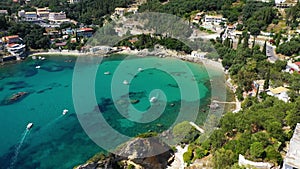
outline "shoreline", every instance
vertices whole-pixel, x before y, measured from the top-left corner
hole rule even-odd
[[[155,51],[150,51],[147,49],[139,51],[135,50],[124,50],[122,51],[109,54],[106,54],[102,57],[109,57],[115,54],[118,55],[134,55],[138,57],[155,56],[155,57],[164,58],[173,58],[180,59],[180,60],[203,65],[207,69],[209,69],[222,72],[222,73],[226,74],[223,67],[221,62],[205,58],[195,58],[188,54],[179,54],[178,52],[166,49],[163,49],[158,51],[154,50]],[[71,56],[77,57],[86,56],[99,56],[104,54],[98,53],[86,53],[70,51],[50,51],[48,52],[39,52],[31,54],[27,57],[38,56]],[[185,166],[185,164],[182,158],[183,153],[186,151],[187,147],[175,155],[175,158],[177,158],[176,162],[170,166],[170,169],[179,167],[181,168]],[[225,79],[226,81],[225,85],[227,86],[225,90],[230,89],[230,93],[231,92],[236,96],[233,89],[227,84],[227,80],[231,78],[229,77]],[[238,107],[236,107],[236,110],[238,110]],[[177,147],[178,149],[178,145],[176,145]],[[212,97],[211,100],[213,99]]]

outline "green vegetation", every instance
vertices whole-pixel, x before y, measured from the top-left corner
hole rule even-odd
[[[184,156],[185,160],[188,164],[193,162],[196,158],[202,158],[209,154],[213,154],[213,164],[215,169],[234,168],[242,168],[237,166],[238,156],[240,153],[250,160],[271,162],[277,165],[281,165],[283,161],[282,157],[280,153],[286,145],[285,142],[290,140],[293,130],[298,122],[300,122],[300,99],[299,95],[300,87],[299,83],[300,77],[298,73],[291,74],[282,72],[286,65],[286,61],[277,61],[273,64],[269,63],[265,54],[266,47],[262,47],[255,45],[250,49],[248,42],[249,36],[245,31],[240,39],[241,42],[236,49],[232,49],[232,42],[228,39],[223,41],[219,38],[213,42],[217,51],[223,60],[222,64],[229,69],[231,77],[239,87],[236,93],[240,100],[244,99],[242,94],[243,92],[252,90],[252,86],[253,80],[265,79],[265,90],[270,85],[275,86],[279,86],[285,83],[289,84],[291,103],[285,103],[273,97],[268,96],[263,92],[257,97],[248,96],[243,102],[241,111],[235,114],[230,112],[225,114],[222,118],[218,127],[206,141],[201,142],[199,137],[190,142],[189,150]]]
[[[300,53],[300,38],[292,38],[290,41],[280,44],[278,48],[276,48],[276,52],[288,56],[296,55],[297,57]]]
[[[173,127],[172,132],[175,141],[178,142],[185,144],[189,144],[190,143],[194,140],[199,137],[199,132],[192,127],[187,121],[182,121],[184,122],[179,123],[175,126]]]
[[[148,0],[147,3],[143,4],[139,9],[141,12],[146,11],[157,12],[173,14],[181,17],[188,18],[190,13],[197,10],[202,11],[219,11],[224,7],[229,6],[234,2],[237,0],[230,0],[226,1],[222,0],[212,0],[208,1],[204,0],[174,0],[170,1],[167,3],[161,3],[166,1],[154,0]]]
[[[165,37],[160,35],[154,36],[143,34],[135,36],[128,38],[127,38],[121,41],[116,45],[119,46],[128,46],[132,49],[140,49],[138,50],[145,49],[154,49],[155,45],[158,44],[163,46],[167,48],[168,49],[170,49],[178,51],[183,51],[186,53],[190,54],[192,51],[192,49],[188,46],[182,42],[176,39],[168,37]]]
[[[131,164],[130,163],[127,167],[127,169],[135,169],[135,166]]]
[[[300,12],[300,3],[298,2],[296,6],[292,7],[291,8],[286,10],[286,24],[290,26],[291,26],[292,29],[296,29],[297,28],[299,24]]]
[[[42,34],[45,33],[45,29],[35,24],[31,24],[27,22],[20,22],[16,23],[14,22],[10,22],[9,24],[8,35],[14,35],[16,34],[23,38],[25,44],[29,47],[33,49],[45,49],[49,48],[50,39],[46,36]]]
[[[101,160],[104,160],[106,157],[107,156],[103,153],[98,153],[96,154],[86,162],[97,162]]]
[[[143,133],[136,136],[136,137],[141,138],[145,138],[154,137],[158,135],[158,133],[156,132],[146,132],[148,133]]]
[[[289,103],[285,103],[272,97],[268,97],[262,101],[245,108],[240,112],[236,114],[230,113],[226,113],[219,124],[219,129],[215,130],[208,140],[200,143],[198,139],[191,143],[188,150],[184,156],[184,160],[189,163],[198,158],[202,158],[211,153],[213,154],[213,160],[214,168],[220,169],[231,168],[237,162],[239,154],[245,155],[247,159],[255,161],[266,161],[271,162],[277,165],[281,164],[283,160],[280,153],[285,146],[285,141],[289,140],[291,136],[289,133],[293,130],[297,122],[299,122],[299,118],[292,120],[292,118],[299,117],[299,111],[300,97],[295,102]],[[282,130],[286,126],[291,126],[292,130]]]

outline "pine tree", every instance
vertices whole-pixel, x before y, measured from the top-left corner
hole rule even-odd
[[[266,41],[265,41],[262,51],[263,54],[266,55],[266,49],[267,45]]]
[[[238,43],[239,46],[242,42],[242,36],[239,36]]]
[[[249,46],[249,35],[248,32],[245,36],[243,46],[244,48],[248,48]]]

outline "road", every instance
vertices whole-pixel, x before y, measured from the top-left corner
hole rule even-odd
[[[266,49],[266,55],[268,56],[268,60],[272,63],[273,63],[279,59],[278,56],[277,57],[274,50],[274,46],[273,48],[272,46],[267,44]]]

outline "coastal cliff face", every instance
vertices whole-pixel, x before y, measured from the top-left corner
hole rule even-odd
[[[75,168],[77,169],[125,169],[129,168],[142,169],[166,169],[169,164],[173,162],[174,158],[174,153],[172,149],[167,145],[154,138],[151,139],[136,138],[120,146],[116,152],[120,155],[115,155],[111,154],[111,155],[95,160],[90,160],[86,163]],[[162,149],[166,149],[169,150],[159,155],[153,156],[149,155],[154,154]],[[145,156],[145,158],[136,158],[141,156]]]

